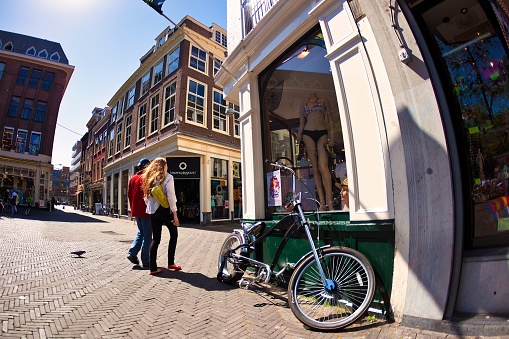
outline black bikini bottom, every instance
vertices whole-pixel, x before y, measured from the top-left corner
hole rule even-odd
[[[323,136],[328,134],[328,131],[326,130],[304,130],[302,135],[306,135],[313,139],[315,142],[316,143],[317,143],[319,139]]]

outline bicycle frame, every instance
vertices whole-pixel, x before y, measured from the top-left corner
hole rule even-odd
[[[286,207],[293,206],[292,211],[282,219],[271,229],[264,234],[265,224],[262,222],[252,224],[246,223],[242,224],[243,230],[235,230],[241,237],[245,243],[231,249],[229,255],[240,262],[256,267],[261,267],[266,270],[259,275],[260,278],[264,278],[265,282],[269,281],[273,273],[273,270],[277,263],[282,252],[291,236],[302,226],[304,229],[311,248],[311,251],[301,258],[298,262],[302,261],[304,257],[312,253],[316,262],[321,279],[324,286],[327,290],[331,290],[335,287],[335,283],[331,280],[326,278],[320,262],[319,250],[330,246],[324,246],[317,249],[311,234],[309,226],[309,221],[305,216],[301,203],[301,192],[295,194],[295,174],[294,170],[284,165],[277,163],[269,163],[273,166],[287,170],[292,173],[292,185],[293,199]],[[270,266],[264,263],[240,254],[236,254],[235,251],[240,249],[245,253],[250,253],[254,252],[256,245],[261,243],[269,236],[279,229],[277,225],[284,225],[286,219],[290,219],[291,224],[278,247]],[[258,238],[250,232],[259,226],[262,228],[261,234]],[[282,269],[274,275],[277,277],[282,274],[286,267],[296,268],[296,264],[288,264]]]

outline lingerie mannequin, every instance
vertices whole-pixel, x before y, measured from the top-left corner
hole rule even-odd
[[[330,130],[332,120],[329,120],[329,111],[330,106],[326,99],[320,98],[314,91],[305,103],[304,108],[300,115],[300,124],[297,136],[297,142],[299,145],[301,140],[304,142],[309,159],[314,170],[314,178],[320,204],[320,210],[333,210],[332,177],[328,166],[329,162],[326,145],[334,145],[333,134]]]

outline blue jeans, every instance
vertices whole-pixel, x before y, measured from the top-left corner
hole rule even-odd
[[[148,264],[149,262],[149,254],[150,246],[152,239],[152,232],[151,217],[145,217],[143,218],[139,217],[135,217],[136,222],[138,227],[138,231],[136,236],[129,250],[130,255],[136,256],[141,248],[141,261],[143,265]]]

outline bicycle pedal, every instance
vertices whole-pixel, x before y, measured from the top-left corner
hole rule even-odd
[[[253,281],[246,279],[242,278],[239,282],[239,288],[244,289],[249,289],[249,287],[253,282]]]

